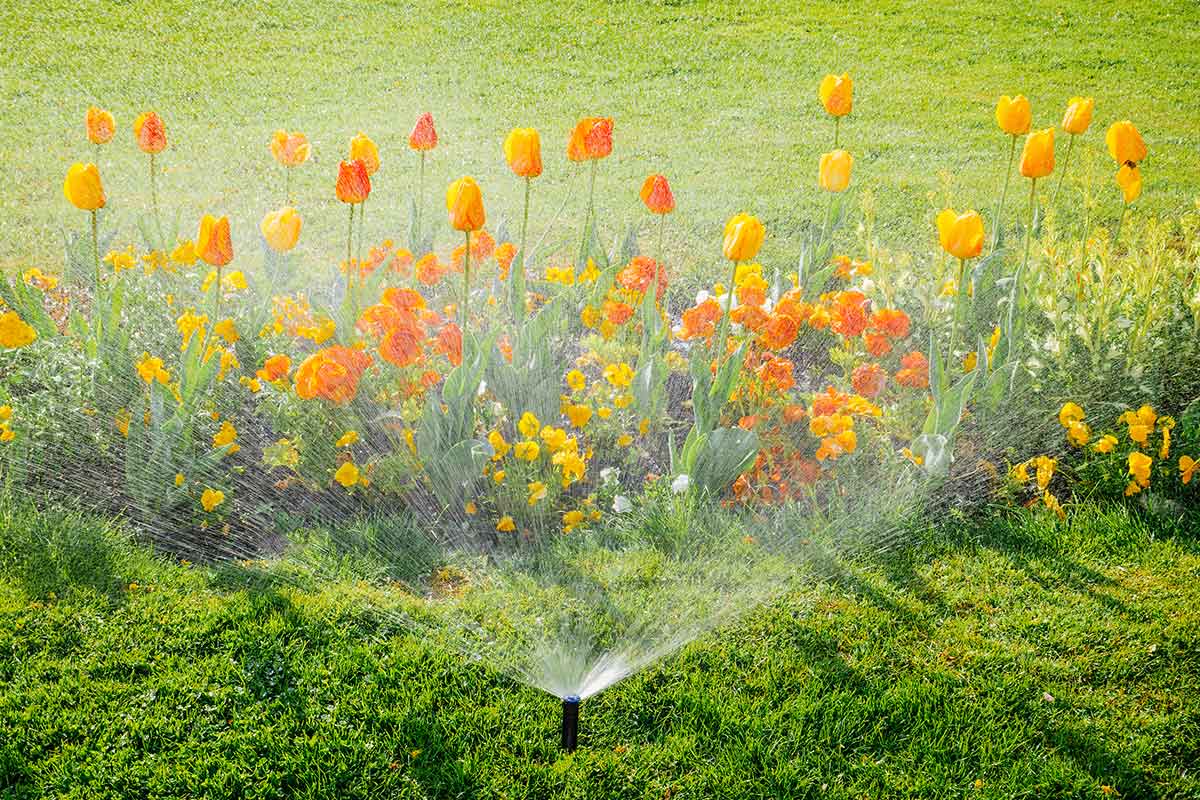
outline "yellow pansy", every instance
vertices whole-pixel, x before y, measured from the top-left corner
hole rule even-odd
[[[505,457],[511,448],[502,435],[498,430],[493,430],[488,435],[488,441],[494,451],[492,458],[493,461],[500,461]]]
[[[345,447],[353,445],[359,441],[359,436],[356,430],[348,430],[335,443],[335,447]]]
[[[526,411],[521,417],[517,425],[517,428],[521,435],[527,439],[535,438],[542,425],[538,419],[532,412]]]
[[[359,483],[361,476],[359,468],[352,462],[344,462],[334,474],[334,479],[345,488],[350,488]]]
[[[516,528],[515,523],[512,517],[506,514],[505,516],[501,517],[495,526],[497,531],[502,532],[513,532]]]
[[[1065,428],[1069,428],[1072,424],[1083,420],[1085,415],[1083,410],[1077,403],[1067,401],[1061,408],[1058,417],[1060,424]]]
[[[573,426],[582,429],[591,419],[593,412],[590,406],[579,404],[571,404],[566,409],[566,415]]]
[[[1109,434],[1105,434],[1093,445],[1093,449],[1097,452],[1102,453],[1111,453],[1114,449],[1117,443],[1116,437]]]
[[[579,392],[584,390],[586,386],[586,376],[579,370],[575,369],[567,373],[566,378],[567,385],[575,392]]]
[[[207,487],[203,492],[201,498],[201,504],[205,511],[210,513],[225,501],[225,494],[220,490],[215,490]]]
[[[537,459],[540,454],[540,448],[537,442],[526,440],[518,442],[514,445],[513,450],[515,457],[527,461],[533,461]]]
[[[535,505],[539,501],[544,499],[547,493],[547,487],[545,483],[540,481],[535,481],[527,484],[528,494],[527,504],[531,506]]]
[[[1180,457],[1179,462],[1179,468],[1181,480],[1184,485],[1189,483],[1197,466],[1198,462],[1190,456],[1185,455]]]
[[[224,447],[233,443],[238,435],[236,428],[226,419],[219,430],[212,438],[214,448]]]
[[[579,510],[574,510],[566,512],[562,516],[562,520],[564,532],[570,532],[585,520],[585,514]]]

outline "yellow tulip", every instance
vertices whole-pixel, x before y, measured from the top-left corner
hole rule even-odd
[[[1019,170],[1022,176],[1035,179],[1047,176],[1053,171],[1055,162],[1054,139],[1054,127],[1030,133],[1027,138],[1022,152]]]
[[[539,176],[542,172],[542,163],[539,132],[533,128],[515,128],[509,134],[503,144],[503,149],[506,160],[512,170],[517,176],[531,178]]]
[[[1109,128],[1106,134],[1106,144],[1111,155],[1118,164],[1136,164],[1144,160],[1148,152],[1146,145],[1139,132],[1132,122],[1126,120],[1113,123]]]
[[[852,106],[853,82],[847,72],[840,76],[829,74],[824,77],[819,87],[819,98],[827,113],[835,117],[845,116],[851,112]]]
[[[848,186],[850,180],[853,158],[847,150],[838,149],[824,154],[820,157],[819,172],[819,185],[825,191],[837,193],[844,191]]]
[[[736,262],[751,260],[756,256],[762,244],[765,234],[765,230],[762,224],[756,217],[743,213],[739,213],[729,219],[724,230],[723,252],[726,259]]]
[[[368,176],[374,174],[379,168],[381,163],[377,146],[366,134],[360,131],[350,142],[349,161],[361,160],[365,166]]]
[[[954,209],[946,208],[936,218],[940,244],[945,251],[956,258],[965,259],[977,257],[981,253],[984,237],[984,228],[982,219],[977,212],[970,210],[959,215]]]
[[[260,229],[265,240],[272,250],[282,253],[289,251],[295,247],[302,227],[302,219],[296,210],[291,207],[286,207],[277,211],[266,214],[260,225]]]
[[[1032,118],[1030,104],[1023,94],[1012,97],[1005,95],[999,98],[996,108],[995,114],[997,122],[1001,129],[1013,136],[1025,134],[1030,130]]]
[[[480,186],[471,177],[464,177],[455,181],[449,186],[446,196],[446,204],[451,227],[456,230],[469,232],[483,229],[486,219]]]
[[[1072,135],[1080,135],[1086,132],[1092,120],[1094,108],[1094,98],[1072,97],[1069,102],[1062,121],[1062,127],[1065,132]]]
[[[74,163],[69,169],[65,179],[63,189],[65,197],[76,207],[86,211],[93,211],[105,207],[106,199],[98,169],[95,164]]]
[[[1116,175],[1116,181],[1120,187],[1126,204],[1132,203],[1140,196],[1142,189],[1142,181],[1140,170],[1136,164],[1125,163],[1119,169]]]

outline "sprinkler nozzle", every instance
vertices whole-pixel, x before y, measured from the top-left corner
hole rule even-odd
[[[563,713],[562,724],[562,748],[568,752],[572,752],[576,749],[577,743],[579,709],[581,698],[577,695],[569,695],[563,699],[562,706]]]

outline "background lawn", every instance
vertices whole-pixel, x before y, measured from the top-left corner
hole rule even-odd
[[[855,110],[842,129],[842,143],[856,155],[854,189],[873,189],[883,244],[926,251],[932,245],[932,210],[947,203],[992,211],[1009,144],[992,119],[998,94],[1024,92],[1033,102],[1036,126],[1057,125],[1071,94],[1096,96],[1096,121],[1075,154],[1071,174],[1079,180],[1092,152],[1102,220],[1114,220],[1120,205],[1102,135],[1113,119],[1134,119],[1149,144],[1142,209],[1171,213],[1190,206],[1200,191],[1199,5],[1191,0],[1133,0],[1116,5],[1085,0],[964,0],[950,5],[893,0],[672,2],[308,2],[272,0],[144,2],[36,0],[0,6],[0,159],[6,187],[0,195],[0,265],[55,267],[61,260],[61,228],[82,230],[86,221],[62,198],[61,179],[71,161],[97,157],[83,135],[83,112],[91,102],[115,111],[119,136],[98,155],[110,189],[111,219],[133,236],[133,217],[148,204],[147,162],[132,141],[130,126],[137,112],[154,107],[165,117],[172,145],[162,157],[164,205],[181,214],[181,232],[192,237],[200,213],[233,214],[235,246],[244,256],[258,251],[257,221],[283,199],[282,175],[265,150],[269,134],[278,127],[305,130],[314,143],[315,158],[297,173],[297,202],[307,224],[300,251],[311,269],[329,270],[343,251],[344,211],[333,197],[333,178],[350,136],[364,129],[380,144],[384,162],[367,213],[368,235],[405,241],[417,160],[405,143],[418,112],[433,111],[443,140],[430,165],[428,203],[437,204],[448,180],[468,172],[481,180],[493,223],[519,215],[520,187],[502,162],[501,139],[513,125],[535,125],[543,131],[547,174],[536,183],[533,232],[541,233],[571,184],[575,191],[548,242],[574,237],[584,202],[582,176],[565,160],[565,138],[575,119],[591,113],[616,117],[615,151],[600,171],[601,206],[611,234],[646,216],[636,198],[642,177],[654,170],[670,175],[680,206],[669,227],[673,267],[693,268],[719,257],[719,226],[737,209],[761,215],[774,241],[762,254],[768,262],[791,259],[800,223],[825,213],[815,185],[817,157],[831,147],[832,125],[816,101],[816,85],[826,72],[848,70],[855,79]],[[1080,213],[1078,183],[1058,203],[1072,216]],[[1025,207],[1024,192],[1014,190],[1009,208]]]

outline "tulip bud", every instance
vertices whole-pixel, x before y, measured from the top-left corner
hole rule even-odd
[[[1022,153],[1019,169],[1021,176],[1035,179],[1047,176],[1053,171],[1055,161],[1054,142],[1054,128],[1049,128],[1028,134]]]
[[[1106,134],[1106,144],[1111,155],[1118,164],[1136,164],[1145,159],[1148,151],[1143,139],[1137,129],[1132,122],[1126,120],[1113,123],[1109,128]]]
[[[149,154],[155,154],[165,149],[167,142],[164,123],[154,111],[143,113],[136,118],[133,127],[139,148]]]
[[[728,220],[724,230],[723,252],[726,259],[735,262],[747,261],[754,258],[757,254],[763,241],[765,233],[764,227],[756,217],[743,213],[739,213]]]
[[[434,149],[437,145],[438,139],[432,116],[428,111],[419,117],[409,137],[409,145],[412,150],[425,151]]]
[[[847,72],[839,77],[831,74],[825,76],[819,87],[819,98],[827,113],[835,117],[845,116],[852,111],[852,100],[853,82]]]
[[[512,130],[505,140],[503,146],[504,153],[508,164],[514,173],[521,177],[531,178],[539,176],[543,171],[540,147],[540,137],[538,131],[533,128],[517,128]]]
[[[1062,127],[1065,132],[1072,135],[1079,135],[1085,133],[1089,126],[1092,119],[1094,108],[1094,99],[1090,97],[1085,98],[1079,97],[1072,97],[1069,102],[1062,121]]]
[[[350,142],[350,152],[349,159],[362,161],[366,169],[368,176],[372,175],[379,169],[380,163],[379,151],[374,142],[361,131]]]
[[[269,146],[272,154],[276,161],[286,167],[295,167],[307,161],[311,152],[311,147],[305,135],[300,132],[287,133],[283,130],[278,130],[273,135]]]
[[[216,218],[211,215],[205,215],[201,221],[195,247],[196,252],[201,259],[212,266],[221,267],[229,263],[233,256],[229,221],[227,217]]]
[[[266,214],[261,222],[260,229],[267,244],[275,251],[281,253],[289,251],[294,248],[298,240],[302,225],[301,217],[293,207],[286,207],[277,211]]]
[[[451,227],[460,231],[475,231],[483,228],[486,220],[481,191],[477,183],[471,177],[463,177],[451,183],[446,193],[446,204]]]
[[[938,216],[936,220],[941,247],[948,253],[956,258],[967,259],[979,256],[981,252],[984,238],[984,228],[982,219],[976,211],[967,211],[960,215],[950,208],[945,208]]]
[[[75,207],[87,211],[94,211],[105,206],[106,198],[98,169],[94,163],[83,164],[75,163],[69,169],[64,182],[63,190],[66,197]]]
[[[573,130],[568,145],[567,156],[572,161],[583,161],[603,158],[611,154],[613,122],[612,118],[588,117],[579,121]]]
[[[999,97],[995,113],[997,122],[1002,130],[1013,136],[1025,134],[1030,130],[1032,118],[1030,103],[1022,94],[1012,98],[1006,95]]]
[[[672,212],[675,207],[675,201],[666,176],[659,174],[654,174],[647,177],[640,191],[641,198],[648,209],[652,213],[663,215]]]
[[[360,160],[355,159],[351,161],[340,161],[335,189],[338,199],[343,202],[353,204],[364,202],[370,194],[371,186],[370,179],[365,164]]]
[[[844,191],[848,186],[850,179],[853,159],[849,152],[845,150],[839,149],[823,154],[820,159],[819,168],[819,185],[823,190],[836,193]]]
[[[1121,189],[1125,204],[1131,203],[1140,196],[1142,189],[1142,181],[1140,170],[1136,164],[1125,163],[1121,166],[1116,175],[1116,180]]]
[[[113,116],[110,112],[92,106],[86,111],[85,122],[86,130],[88,139],[94,144],[101,145],[110,141],[115,133],[115,122]]]

